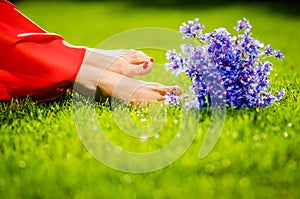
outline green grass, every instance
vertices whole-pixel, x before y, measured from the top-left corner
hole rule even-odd
[[[69,94],[54,102],[34,104],[29,100],[18,102],[0,103],[0,198],[147,198],[300,198],[300,174],[300,129],[299,106],[300,96],[299,88],[300,62],[299,54],[300,34],[300,18],[270,11],[266,5],[231,5],[226,7],[194,8],[165,8],[141,7],[119,3],[42,2],[20,1],[17,5],[21,11],[47,30],[63,35],[66,40],[73,44],[94,47],[112,35],[129,29],[147,27],[162,27],[176,30],[183,21],[199,17],[201,22],[206,25],[208,31],[219,26],[223,26],[230,30],[237,20],[245,17],[249,19],[253,27],[254,36],[266,43],[271,43],[274,48],[281,49],[286,56],[284,62],[276,61],[271,76],[271,84],[276,91],[284,87],[288,90],[281,103],[265,109],[249,110],[227,110],[224,126],[219,140],[211,152],[203,160],[197,157],[210,121],[210,113],[201,113],[197,135],[192,145],[182,157],[166,168],[151,173],[135,174],[117,171],[105,166],[94,158],[83,145],[78,136],[73,119],[71,98]],[[176,120],[178,116],[177,110],[169,109],[168,120],[160,138],[147,142],[141,142],[124,135],[113,120],[108,105],[97,104],[96,107],[98,120],[105,133],[117,144],[128,150],[142,152],[158,149],[169,141],[178,130]],[[169,83],[174,82],[159,64],[157,64],[147,80]],[[156,64],[165,62],[163,52],[151,49],[146,51],[155,58]],[[147,109],[131,110],[132,118],[138,121],[141,114],[147,114]]]

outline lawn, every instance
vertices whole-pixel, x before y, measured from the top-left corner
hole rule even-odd
[[[17,102],[0,102],[0,198],[131,198],[294,198],[300,198],[300,116],[300,60],[299,56],[300,48],[300,16],[273,10],[266,4],[238,4],[202,7],[154,7],[111,2],[18,1],[16,4],[21,11],[48,31],[60,34],[70,43],[92,47],[101,46],[109,47],[110,37],[123,31],[147,27],[160,27],[177,31],[182,22],[198,17],[209,31],[221,26],[231,31],[237,20],[245,17],[250,20],[253,27],[253,36],[277,49],[281,49],[285,56],[284,61],[273,61],[275,67],[270,76],[272,86],[276,91],[286,87],[286,94],[281,101],[268,108],[236,110],[230,109],[226,110],[225,122],[218,142],[209,154],[203,158],[197,157],[210,123],[211,112],[201,112],[197,127],[197,133],[193,142],[186,152],[177,160],[165,168],[145,173],[134,173],[118,171],[101,163],[87,150],[79,138],[73,116],[72,96],[67,94],[59,100],[47,103],[32,103],[29,99]],[[180,110],[173,108],[167,108],[167,117],[159,137],[154,137],[148,140],[135,139],[124,134],[116,122],[109,105],[105,104],[95,104],[96,118],[103,131],[115,144],[127,150],[140,153],[158,150],[169,142],[177,133],[180,123]],[[174,79],[163,67],[165,60],[163,49],[142,49],[155,58],[154,71],[145,80],[162,82],[167,84],[176,83],[187,89],[188,82]],[[163,107],[157,104],[139,109],[130,108],[129,117],[136,122],[137,128],[143,125],[141,121],[149,116],[149,110],[159,111]],[[80,110],[89,117],[90,109]],[[187,131],[182,133],[188,134],[193,132]]]

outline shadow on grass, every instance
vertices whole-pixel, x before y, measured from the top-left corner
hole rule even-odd
[[[142,0],[144,1],[136,0],[124,0],[131,3],[137,6],[145,6],[150,7],[148,6],[158,7],[181,8],[190,8],[205,9],[210,8],[230,5],[235,4],[242,4],[244,5],[256,3],[260,3],[273,12],[280,12],[287,15],[291,15],[300,16],[300,3],[292,0],[284,0],[286,1],[278,0],[253,0],[249,1],[245,0],[215,0],[211,1],[207,0],[188,0],[190,1],[182,0]],[[96,1],[118,1],[116,0],[93,0]]]
[[[214,1],[206,0],[187,0],[189,1],[183,0],[62,0],[60,1],[79,2],[83,3],[88,2],[125,2],[137,7],[154,7],[158,8],[181,9],[198,9],[202,10],[205,9],[209,9],[213,7],[228,6],[226,5],[240,4],[245,5],[258,4],[268,9],[272,12],[282,14],[293,17],[300,17],[300,2],[293,0],[247,0],[212,0]],[[13,3],[20,2],[23,0],[7,0]],[[52,0],[41,0],[46,2]]]
[[[300,16],[300,3],[293,0],[284,0],[286,1],[278,0],[238,0],[226,0],[228,1],[220,0],[216,0],[212,1],[206,0],[160,0],[106,0],[60,0],[63,1],[67,1],[80,2],[80,1],[84,3],[89,1],[100,2],[125,2],[137,7],[156,7],[160,8],[183,9],[207,9],[215,7],[225,6],[235,4],[240,4],[244,5],[251,4],[255,4],[259,3],[259,5],[263,6],[273,12],[290,16],[295,17]],[[9,0],[14,3],[18,2],[23,0]],[[48,0],[43,0],[46,1]]]

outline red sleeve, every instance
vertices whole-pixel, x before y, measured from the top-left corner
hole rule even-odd
[[[85,48],[80,48],[72,46],[66,43],[61,36],[47,32],[33,22],[16,9],[14,5],[8,2],[0,0],[0,100],[8,100],[15,98],[30,96],[35,100],[44,101],[55,99],[62,95],[67,89],[71,88],[82,63],[85,52]]]

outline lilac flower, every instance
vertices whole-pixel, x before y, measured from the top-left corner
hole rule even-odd
[[[180,29],[184,39],[194,39],[198,44],[191,43],[181,45],[181,52],[179,53],[174,50],[167,51],[166,56],[169,61],[166,65],[166,70],[172,70],[173,75],[177,75],[184,73],[191,81],[190,91],[193,97],[185,102],[184,107],[196,109],[205,108],[209,106],[233,106],[234,108],[255,107],[264,107],[280,100],[284,94],[284,90],[277,92],[277,96],[273,96],[270,86],[269,74],[273,67],[271,62],[261,58],[272,57],[282,59],[284,57],[280,50],[273,50],[270,44],[266,45],[251,36],[251,29],[252,27],[247,19],[238,20],[237,26],[233,28],[238,32],[236,36],[231,35],[225,28],[218,28],[211,32],[207,33],[203,33],[204,25],[200,24],[198,19],[183,24]],[[177,104],[181,101],[175,97],[174,93],[167,93],[165,103],[168,104]]]
[[[168,91],[164,97],[165,99],[164,101],[165,105],[172,106],[176,106],[180,104],[180,100],[178,95],[177,97],[175,94],[175,91],[172,91],[170,94]]]
[[[204,25],[203,25],[199,23],[199,19],[197,18],[193,21],[188,21],[188,23],[186,23],[184,22],[180,27],[180,31],[183,35],[184,39],[185,38],[197,37],[195,36],[202,32],[202,29],[204,29]]]
[[[183,59],[182,58],[181,54],[176,52],[175,50],[170,50],[172,51],[167,51],[166,56],[169,61],[170,59],[170,63],[166,63],[166,70],[167,70],[171,69],[174,76],[175,74],[175,76],[182,72]]]
[[[251,32],[250,32],[252,27],[249,22],[246,18],[242,18],[244,19],[238,21],[237,24],[238,25],[234,27],[235,30],[240,33],[240,31],[241,33],[244,29],[245,35],[249,35],[250,34],[251,36]]]
[[[266,55],[273,55],[273,49],[272,49],[270,44],[269,44],[265,46],[265,51]]]
[[[192,99],[194,100],[187,101],[184,106],[185,109],[194,109],[198,110],[200,108],[199,103],[200,102],[196,99]]]
[[[280,50],[274,50],[274,54],[276,58],[278,58],[282,60],[284,57],[284,56],[281,52]]]

